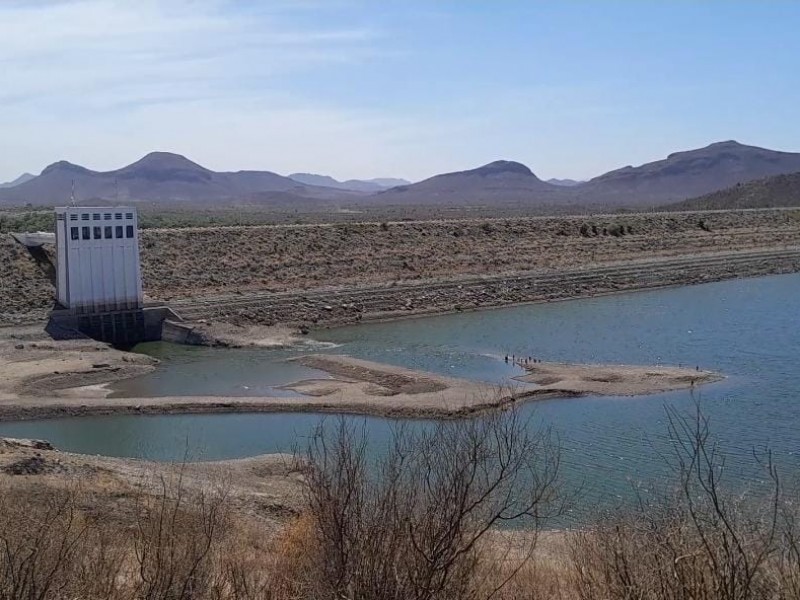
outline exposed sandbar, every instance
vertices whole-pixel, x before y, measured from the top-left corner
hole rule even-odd
[[[636,396],[685,389],[720,380],[722,376],[714,372],[692,368],[668,366],[591,365],[587,364],[545,363],[520,364],[528,373],[515,379],[539,385],[538,390],[562,391],[574,395]]]
[[[720,379],[718,374],[677,367],[645,367],[536,363],[527,367],[528,373],[506,387],[471,381],[362,360],[342,355],[309,355],[297,358],[297,362],[325,373],[328,377],[299,381],[283,387],[298,393],[295,397],[184,396],[125,398],[109,398],[108,383],[155,369],[157,361],[149,357],[115,350],[93,341],[58,342],[0,336],[0,420],[12,420],[75,416],[122,414],[166,414],[260,412],[317,412],[363,414],[393,417],[448,418],[468,416],[526,401],[587,395],[639,395],[692,387]]]

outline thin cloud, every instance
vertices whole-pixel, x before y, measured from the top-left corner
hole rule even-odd
[[[174,83],[185,94],[207,95],[207,88],[229,89],[233,95],[242,84],[252,89],[254,79],[269,89],[271,76],[343,61],[363,59],[369,56],[371,44],[379,37],[376,31],[356,28],[301,28],[291,23],[288,15],[240,13],[234,10],[222,10],[222,4],[213,2],[158,2],[151,0],[128,3],[85,0],[21,6],[0,5],[0,19],[4,24],[4,35],[0,42],[0,60],[4,73],[4,93],[0,93],[0,104],[47,99],[49,104],[76,105],[90,93],[109,98],[109,107],[118,106],[112,95],[118,89],[126,103],[134,103],[138,95],[145,101],[151,101],[153,88],[166,83]]]

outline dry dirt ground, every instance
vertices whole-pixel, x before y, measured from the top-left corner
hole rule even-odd
[[[557,271],[653,257],[691,256],[728,251],[800,246],[800,210],[767,210],[693,213],[624,214],[607,216],[484,218],[475,219],[169,229],[153,229],[141,231],[141,252],[145,294],[156,301],[251,293],[255,291],[297,291],[342,286],[390,285],[408,282],[446,280],[462,276],[492,276],[538,270]],[[0,323],[30,322],[44,318],[52,305],[53,285],[24,249],[6,235],[0,237]]]
[[[147,356],[120,351],[112,348],[106,344],[90,340],[77,340],[55,341],[49,338],[39,325],[16,328],[0,328],[0,403],[9,400],[14,401],[21,396],[49,395],[55,390],[94,385],[143,374],[153,369],[157,361]]]
[[[114,504],[113,514],[121,517],[132,512],[132,507],[141,491],[156,493],[161,480],[180,480],[184,490],[196,492],[224,487],[233,506],[240,514],[257,519],[269,529],[274,530],[290,516],[299,514],[302,502],[300,484],[302,478],[300,465],[293,456],[279,454],[258,456],[234,460],[182,464],[153,462],[76,454],[59,451],[45,441],[0,438],[0,485],[13,482],[19,485],[63,487],[77,485],[96,494],[97,509],[107,509],[109,504]]]

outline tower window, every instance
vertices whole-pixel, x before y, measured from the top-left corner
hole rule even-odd
[[[104,238],[107,239],[112,239],[113,237],[113,230],[112,226],[105,226],[104,229]]]
[[[71,227],[71,240],[79,240],[79,228],[77,227]]]
[[[83,227],[82,228],[82,238],[83,240],[87,240],[91,239],[90,233],[90,227],[86,226],[85,226]]]
[[[126,228],[126,237],[129,238],[133,238],[134,236],[134,229],[132,225],[127,225]]]
[[[102,228],[98,226],[96,226],[92,229],[94,229],[94,238],[95,240],[102,239]]]
[[[124,237],[123,234],[123,226],[116,226],[115,229],[115,238],[120,239]]]

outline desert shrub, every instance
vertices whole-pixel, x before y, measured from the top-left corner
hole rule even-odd
[[[45,231],[50,232],[54,231],[55,221],[54,213],[50,210],[29,210],[25,211],[18,211],[0,212],[0,233]]]
[[[118,598],[125,557],[124,540],[117,532],[100,526],[85,514],[81,507],[89,498],[75,486],[64,489],[47,489],[43,490],[7,485],[0,490],[0,598],[11,600],[43,600],[59,598]]]
[[[796,539],[797,529],[792,519],[781,519],[781,495],[778,474],[769,454],[764,459],[765,472],[772,485],[766,498],[760,494],[752,496],[726,489],[722,480],[723,462],[709,436],[708,421],[698,412],[694,418],[687,418],[669,410],[669,438],[674,441],[675,486],[647,497],[642,495],[636,511],[604,516],[595,526],[572,535],[571,550],[577,596],[582,599],[678,599],[739,600],[769,598],[796,598],[799,567]]]
[[[514,412],[480,419],[444,423],[420,432],[396,427],[390,449],[375,465],[369,463],[365,435],[342,421],[332,431],[323,427],[316,432],[308,453],[309,465],[307,499],[314,525],[315,558],[306,576],[316,587],[315,598],[384,599],[464,599],[490,597],[506,584],[524,563],[526,553],[501,581],[486,582],[487,564],[498,553],[481,550],[487,533],[501,523],[517,522],[535,533],[544,519],[558,509],[557,490],[558,453],[548,432],[531,433]],[[530,536],[531,548],[537,536]]]
[[[229,516],[225,490],[201,490],[189,499],[181,477],[172,480],[162,477],[157,482],[159,494],[142,494],[138,504],[136,529],[134,537],[134,552],[138,575],[137,596],[149,599],[179,600],[199,597],[202,592],[222,586],[215,567],[216,553],[221,545]]]
[[[625,229],[624,225],[614,224],[608,228],[608,234],[614,237],[620,237],[625,235]]]

